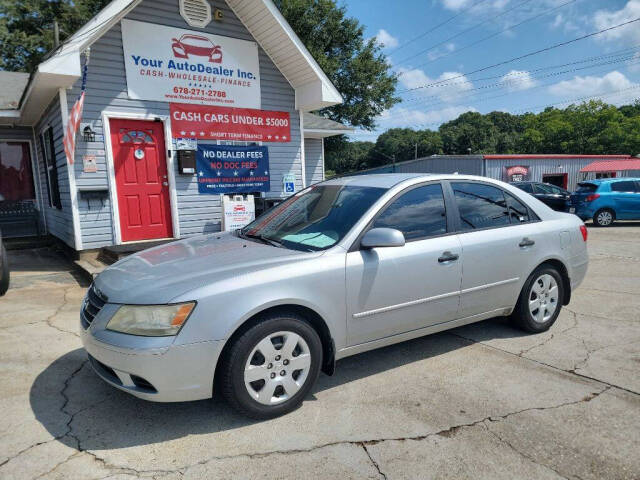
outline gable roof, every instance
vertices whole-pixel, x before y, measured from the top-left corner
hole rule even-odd
[[[341,103],[343,98],[294,32],[271,0],[226,0],[227,4],[241,21],[295,90],[296,109],[307,111],[314,110]],[[94,17],[77,31],[39,65],[33,75],[21,107],[21,123],[33,125],[60,88],[70,88],[81,76],[81,53],[96,41],[139,4],[143,0],[113,0]]]

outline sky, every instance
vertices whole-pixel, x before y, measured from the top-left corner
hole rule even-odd
[[[616,105],[631,103],[640,97],[640,20],[617,28],[609,28],[640,18],[640,0],[341,0],[350,16],[357,18],[365,28],[365,38],[376,38],[398,78],[397,94],[403,101],[377,117],[377,128],[372,131],[357,130],[351,138],[372,141],[389,128],[433,129],[467,111],[524,113],[541,111],[547,106],[563,107],[595,97]],[[571,43],[529,56],[529,54],[564,42]],[[611,30],[577,41],[573,40],[605,29]]]

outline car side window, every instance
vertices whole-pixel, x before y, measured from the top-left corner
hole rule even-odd
[[[636,186],[634,181],[619,181],[621,182],[616,182],[611,184],[611,191],[620,192],[635,192],[636,190]]]
[[[452,182],[451,185],[453,189],[456,202],[459,212],[461,226],[461,230],[465,231],[477,229],[492,228],[510,225],[510,214],[506,204],[505,196],[502,190],[496,187],[485,184],[472,182]]]
[[[530,221],[529,212],[528,208],[520,201],[510,194],[506,192],[504,192],[505,197],[508,210],[509,210],[509,217],[512,224],[526,223]]]
[[[550,194],[554,193],[553,190],[550,186],[540,183],[534,185],[537,193],[544,194]]]
[[[525,183],[516,185],[517,187],[526,192],[531,194],[533,193],[533,189],[531,184]]]
[[[372,228],[393,228],[401,231],[404,235],[406,241],[441,235],[447,232],[446,213],[442,186],[438,183],[414,188],[392,201],[373,223]]]

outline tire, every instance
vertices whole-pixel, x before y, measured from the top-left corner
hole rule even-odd
[[[555,322],[562,308],[562,301],[564,297],[564,286],[562,278],[558,271],[553,267],[548,265],[541,265],[528,278],[524,285],[511,318],[515,325],[528,332],[537,333],[547,331]]]
[[[609,227],[614,223],[615,219],[615,212],[608,208],[602,208],[595,212],[593,219],[593,224],[598,227]]]
[[[322,343],[315,329],[300,315],[293,313],[278,313],[263,318],[234,341],[225,355],[221,366],[219,384],[222,394],[231,406],[245,415],[257,419],[268,419],[289,413],[298,407],[317,380],[322,362]]]
[[[5,247],[2,245],[0,245],[0,296],[4,295],[7,291],[9,287],[9,283],[10,273],[7,255]]]

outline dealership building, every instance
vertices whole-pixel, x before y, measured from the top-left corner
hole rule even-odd
[[[87,24],[48,55],[32,74],[0,72],[0,207],[0,228],[4,236],[52,235],[78,251],[143,241],[179,238],[223,229],[225,197],[247,201],[251,194],[257,211],[324,178],[324,137],[352,131],[346,126],[308,113],[343,102],[340,94],[270,0],[114,0]],[[77,126],[75,142],[69,142],[74,130]],[[75,115],[81,105],[81,119]]]
[[[501,155],[435,155],[386,165],[359,172],[356,174],[401,172],[408,173],[454,173],[484,176],[508,182],[521,181],[530,181],[550,183],[571,191],[575,190],[578,182],[589,179],[640,176],[640,159],[629,155],[605,155],[529,154],[505,154]]]

